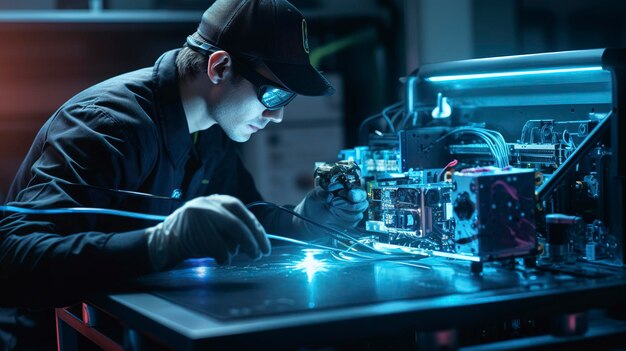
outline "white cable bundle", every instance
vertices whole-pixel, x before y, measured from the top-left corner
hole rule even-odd
[[[486,143],[494,158],[496,167],[503,168],[509,166],[509,151],[507,143],[501,134],[496,131],[483,128],[466,126],[462,126],[454,129],[438,139],[435,143],[436,143],[444,139],[453,134],[472,134],[482,139]]]

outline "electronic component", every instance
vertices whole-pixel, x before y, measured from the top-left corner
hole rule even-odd
[[[452,209],[450,201],[451,183],[430,183],[425,184],[375,185],[370,191],[370,206],[366,223],[366,230],[382,234],[380,240],[391,244],[414,247],[427,250],[448,252],[453,249],[453,244],[451,239],[453,226],[452,219]]]
[[[479,257],[481,261],[488,261],[501,258],[521,256],[531,254],[535,251],[536,243],[534,207],[535,174],[533,170],[523,169],[513,169],[482,168],[467,170],[463,172],[455,172],[452,181],[452,202],[455,225],[454,235],[455,249],[458,254]]]
[[[525,166],[532,165],[538,167],[558,167],[570,155],[573,150],[570,146],[561,143],[553,144],[530,144],[508,143],[511,164],[519,166]],[[450,155],[470,155],[482,161],[487,161],[491,159],[491,152],[486,144],[482,143],[476,143],[472,144],[454,144],[449,146]]]
[[[593,120],[571,121],[556,121],[552,118],[547,120],[530,120],[525,123],[522,129],[521,134],[520,143],[537,144],[551,144],[562,143],[574,147],[582,141],[597,124],[597,121]]]
[[[354,161],[344,160],[343,161],[339,161],[333,164],[323,163],[317,167],[314,173],[315,185],[330,191],[335,191],[343,189],[350,189],[355,186],[360,186],[360,169]]]
[[[353,149],[345,149],[340,151],[338,159],[343,160],[348,160],[353,161],[361,168],[361,176],[364,178],[376,178],[380,177],[384,178],[389,176],[389,174],[400,173],[400,152],[396,149],[371,149],[366,146],[364,147],[357,147]]]
[[[584,229],[584,223],[580,217],[561,214],[548,214],[546,217],[546,232],[547,236],[545,245],[546,249],[546,253],[545,258],[555,262],[568,260],[572,252],[572,248],[571,241],[574,236],[571,232],[574,231],[576,226],[582,226]]]
[[[410,169],[429,169],[441,167],[442,160],[448,158],[449,153],[445,144],[434,146],[432,145],[452,129],[448,127],[431,127],[427,128],[422,128],[418,130],[408,130],[399,132],[399,136],[401,160],[401,169],[404,173]]]

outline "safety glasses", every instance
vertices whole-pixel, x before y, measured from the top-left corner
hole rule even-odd
[[[261,75],[257,71],[250,67],[251,63],[246,64],[239,58],[233,57],[233,60],[236,66],[235,70],[248,81],[252,83],[256,90],[258,100],[269,110],[276,110],[285,106],[295,98],[296,94],[290,91],[277,87],[275,83]]]
[[[257,59],[245,57],[230,53],[235,65],[235,70],[244,78],[250,82],[255,88],[258,100],[269,110],[277,110],[287,105],[295,98],[297,94],[286,89],[276,86],[276,83],[264,77],[253,68]],[[207,56],[221,49],[217,47],[197,40],[188,35],[186,42],[186,46],[195,51]]]

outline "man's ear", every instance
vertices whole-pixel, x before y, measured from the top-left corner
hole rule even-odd
[[[209,78],[214,84],[218,84],[224,80],[229,78],[233,71],[232,66],[232,59],[230,55],[225,51],[219,51],[214,52],[209,58],[207,70],[207,74]]]

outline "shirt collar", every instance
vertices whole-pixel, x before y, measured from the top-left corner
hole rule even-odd
[[[181,167],[186,160],[189,153],[193,145],[180,96],[178,76],[175,62],[179,49],[166,52],[155,62],[153,73],[153,77],[156,84],[156,89],[155,93],[158,121],[163,137],[166,151],[171,161],[175,167]]]

